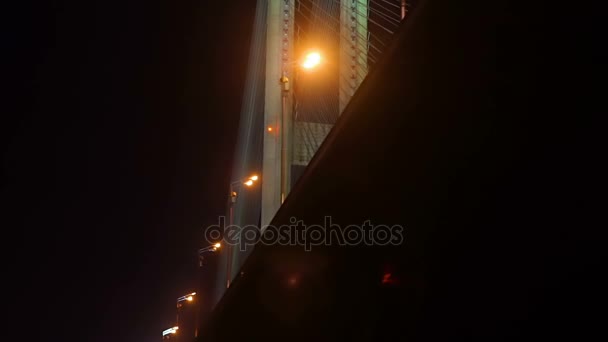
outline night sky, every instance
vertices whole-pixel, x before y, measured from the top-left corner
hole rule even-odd
[[[16,3],[2,10],[3,65],[2,156],[3,241],[5,298],[9,298],[12,331],[28,341],[43,336],[45,340],[106,341],[159,341],[161,330],[173,325],[175,298],[195,289],[197,264],[196,249],[204,246],[202,228],[223,214],[236,137],[255,1],[216,1],[194,0],[166,1],[57,1]]]

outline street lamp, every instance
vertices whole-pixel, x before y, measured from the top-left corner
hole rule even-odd
[[[180,328],[178,326],[174,326],[174,327],[167,329],[162,332],[162,339],[168,339],[170,335],[172,335],[177,334],[177,330]]]
[[[230,183],[230,192],[231,194],[238,188],[242,185],[251,186],[257,181],[259,180],[259,176],[255,174],[251,176],[240,180],[234,181]]]
[[[177,298],[176,304],[177,312],[176,325],[179,325],[179,310],[183,305],[184,302],[190,302],[194,301],[194,296],[196,296],[196,292],[192,292],[192,293]]]
[[[214,252],[221,248],[221,242],[220,244],[219,242],[203,248],[202,248],[198,250],[199,254],[199,255],[204,253],[207,252]]]
[[[194,296],[196,296],[196,292],[192,292],[192,293],[177,298],[177,308],[180,308],[183,304],[180,303],[187,302],[191,302],[194,300]]]
[[[198,250],[199,262],[199,267],[203,267],[204,253],[211,252],[216,252],[217,250],[221,248],[221,243],[218,242],[214,244],[200,249]]]
[[[180,309],[183,305],[183,303],[193,302],[195,297],[197,293],[195,292],[191,292],[193,293],[187,294],[185,295],[177,298],[176,303],[176,327],[180,326],[179,325],[180,311]]]
[[[217,242],[213,244],[198,250],[199,262],[199,267],[203,267],[204,255],[206,253],[213,253],[220,249],[222,246],[220,242]],[[198,337],[198,328],[200,311],[202,310],[200,302],[196,309],[196,319],[195,338]],[[195,298],[192,297],[197,294],[194,291],[192,294],[181,297],[180,298],[185,298],[186,301],[191,301]],[[178,302],[179,305],[179,298]],[[199,281],[200,282],[200,278]]]
[[[234,221],[234,205],[236,202],[238,194],[237,190],[243,185],[247,187],[251,187],[261,178],[255,174],[250,177],[235,181],[230,183],[229,194],[229,204],[228,227],[232,226]],[[231,279],[232,247],[229,243],[226,247],[227,260],[226,279],[226,288],[229,288]]]
[[[255,174],[247,178],[236,181],[231,182],[229,191],[230,205],[229,225],[232,225],[233,218],[232,215],[232,206],[236,201],[238,194],[236,190],[243,185],[247,187],[252,187],[255,183],[255,182],[259,180],[259,176]]]

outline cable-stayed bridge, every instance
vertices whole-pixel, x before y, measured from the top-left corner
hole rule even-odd
[[[343,111],[347,106],[359,87],[390,46],[393,34],[416,6],[417,0],[258,0],[251,35],[251,42],[232,177],[234,186],[230,187],[226,223],[242,227],[249,225],[263,227],[269,223]],[[215,300],[219,300],[234,278],[250,251],[227,246],[221,256]],[[239,186],[241,180],[253,174],[260,175],[260,182],[252,187]]]
[[[310,73],[295,67],[290,70],[287,90],[280,81],[282,69],[271,73],[271,43],[259,51],[258,77],[250,70],[249,81],[259,85],[247,88],[244,116],[239,152],[235,180],[263,169],[259,185],[239,191],[234,222],[262,224],[266,207],[268,161],[289,161],[291,175],[287,198],[281,203],[281,177],[269,179],[280,207],[270,223],[291,235],[294,217],[305,223],[300,231],[328,233],[327,215],[337,231],[363,231],[362,222],[406,228],[404,241],[390,246],[381,241],[346,243],[324,240],[308,251],[302,244],[259,244],[250,255],[234,253],[234,266],[246,259],[201,331],[199,341],[272,340],[309,341],[378,341],[503,340],[508,337],[534,341],[567,337],[596,336],[603,326],[598,323],[595,307],[600,292],[598,254],[602,249],[596,223],[601,221],[597,198],[590,193],[606,177],[599,160],[604,136],[597,112],[605,107],[600,69],[599,24],[604,22],[588,7],[565,19],[543,2],[531,2],[523,11],[517,1],[425,1],[408,13],[374,64],[371,47],[367,51],[367,73],[342,111],[339,104],[343,63],[331,74],[331,52],[323,51],[326,64]],[[313,117],[337,117],[328,135],[308,161],[302,176],[296,178],[298,134],[288,135],[291,159],[268,158],[282,137],[269,138],[268,123],[285,123],[268,117],[283,108],[288,108],[291,132],[297,132],[297,122],[332,125]],[[297,65],[298,51],[312,47],[297,47],[297,27],[294,23],[294,53],[287,52],[287,66]],[[367,20],[370,43],[374,34],[370,9]],[[314,78],[333,75],[333,80],[313,82]],[[257,106],[250,117],[246,105]],[[268,7],[263,22],[270,24]],[[277,99],[268,91],[279,88]],[[320,31],[321,24],[308,27]],[[312,243],[313,234],[304,235]]]

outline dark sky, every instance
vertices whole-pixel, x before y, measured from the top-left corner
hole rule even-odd
[[[196,249],[203,246],[202,228],[223,212],[234,147],[255,1],[217,1],[195,0],[165,1],[57,1],[17,2],[2,10],[3,75],[2,144],[3,254],[6,267],[5,285],[15,332],[30,341],[39,333],[47,340],[108,341],[157,341],[161,330],[173,324],[175,298],[195,288]]]

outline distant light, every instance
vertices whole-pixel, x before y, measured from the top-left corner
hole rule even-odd
[[[249,179],[253,181],[256,181],[260,178],[256,175],[254,175],[249,178]]]
[[[385,271],[382,278],[381,283],[386,286],[398,286],[400,283],[399,277],[390,272],[386,271]]]
[[[221,247],[221,243],[217,242],[219,243],[215,243],[214,246],[214,248],[219,249]]]
[[[189,296],[185,299],[188,301],[193,301],[193,296]]]
[[[247,186],[252,186],[253,184],[253,180],[250,179],[246,181],[243,183]]]
[[[175,326],[175,327],[170,328],[163,331],[162,336],[165,336],[169,334],[176,334],[179,327]]]
[[[190,294],[193,296],[196,295],[196,292],[194,292]]]
[[[287,280],[288,285],[291,287],[296,287],[298,284],[299,280],[297,275],[291,275]]]
[[[306,69],[312,69],[316,67],[320,64],[321,60],[321,56],[320,53],[316,52],[311,52],[305,56],[303,63],[302,62],[302,67]]]
[[[272,132],[273,130],[272,126],[268,126],[267,129],[268,132]]]

